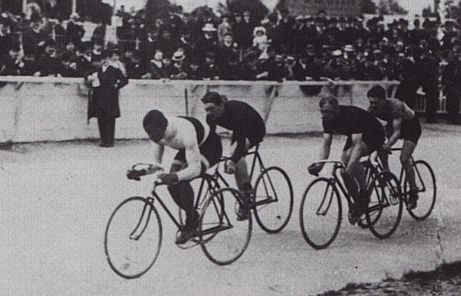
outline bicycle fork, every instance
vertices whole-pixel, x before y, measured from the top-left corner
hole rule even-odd
[[[146,229],[150,219],[151,214],[154,201],[154,199],[149,197],[150,198],[147,198],[145,203],[141,214],[137,224],[136,226],[130,235],[129,238],[136,241],[141,237]]]

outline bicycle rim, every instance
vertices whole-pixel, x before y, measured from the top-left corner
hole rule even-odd
[[[288,223],[293,210],[293,190],[290,180],[285,171],[278,167],[270,167],[272,168],[265,169],[259,176],[255,184],[255,196],[254,200],[255,204],[254,213],[256,221],[261,228],[268,233],[276,233],[281,231]]]
[[[383,239],[390,237],[395,232],[400,222],[402,214],[402,206],[400,185],[397,178],[391,172],[380,172],[372,181],[371,185],[371,190],[377,194],[376,200],[380,202],[372,204],[370,201],[366,216],[368,227],[374,236],[378,238]],[[379,213],[379,217],[377,217],[377,213]]]
[[[234,262],[243,255],[249,244],[252,230],[252,218],[250,213],[248,220],[238,221],[235,209],[236,202],[241,203],[239,191],[232,188],[224,188],[219,190],[209,198],[200,219],[200,241],[202,249],[209,260],[218,265],[226,265]]]
[[[417,160],[419,161],[414,162],[415,172],[415,177],[416,185],[418,189],[418,194],[417,207],[411,210],[406,209],[409,212],[410,216],[419,221],[424,220],[430,215],[435,205],[436,199],[436,192],[437,192],[435,175],[432,169],[428,163],[422,160]],[[409,190],[409,185],[408,180],[406,180],[404,190],[406,197]]]
[[[106,256],[109,264],[113,271],[118,275],[127,279],[131,279],[139,277],[145,273],[152,267],[159,255],[162,239],[162,227],[160,218],[156,209],[146,198],[140,197],[130,197],[124,201],[115,209],[110,218],[106,227],[104,243]]]
[[[342,208],[339,194],[334,184],[329,179],[323,178],[319,178],[310,183],[304,193],[300,207],[300,225],[303,236],[306,242],[312,247],[316,249],[323,249],[329,246],[335,240],[340,228],[342,216]]]

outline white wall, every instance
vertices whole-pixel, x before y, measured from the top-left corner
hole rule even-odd
[[[121,139],[146,137],[142,128],[142,118],[149,109],[158,109],[170,115],[189,115],[204,119],[204,112],[200,98],[206,93],[207,89],[217,91],[233,99],[245,101],[257,109],[266,121],[268,134],[313,132],[321,130],[318,102],[321,94],[309,97],[303,94],[297,83],[290,82],[273,86],[261,82],[173,81],[167,82],[148,80],[130,80],[129,84],[121,90],[120,99],[121,116],[116,122],[116,138]],[[87,96],[88,90],[83,84],[81,79],[71,78],[2,77],[0,81],[5,81],[0,89],[0,143],[13,142],[56,141],[95,138],[99,138],[96,121],[94,117],[87,125]],[[349,82],[345,91],[339,90],[341,104],[350,104],[366,107],[366,92],[371,83],[359,84]],[[323,87],[321,93],[329,92],[329,87]],[[187,90],[187,101],[185,94]]]

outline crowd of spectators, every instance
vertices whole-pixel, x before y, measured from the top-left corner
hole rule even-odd
[[[223,13],[219,17],[211,13],[187,14],[178,9],[171,10],[167,17],[147,21],[143,10],[125,11],[123,6],[117,13],[119,20],[116,33],[118,41],[116,46],[105,42],[106,27],[101,22],[94,30],[91,41],[81,42],[85,32],[77,14],[71,14],[69,21],[48,20],[38,17],[28,19],[3,12],[0,21],[0,75],[21,75],[83,77],[97,67],[102,51],[109,47],[119,51],[119,68],[131,79],[195,79],[299,81],[324,79],[343,80],[399,80],[402,84],[397,94],[413,105],[417,88],[422,87],[427,96],[437,96],[440,82],[452,88],[459,88],[460,45],[457,22],[421,21],[417,19],[411,24],[404,18],[385,24],[382,17],[376,17],[366,22],[360,17],[329,17],[322,12],[314,16],[291,16],[288,10],[277,11],[260,20],[254,19],[248,10],[240,14]],[[441,65],[450,71],[442,75]]]

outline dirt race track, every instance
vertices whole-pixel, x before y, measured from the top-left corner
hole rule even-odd
[[[378,282],[389,277],[398,278],[409,270],[430,271],[442,262],[461,260],[461,215],[461,181],[459,148],[461,144],[461,128],[441,124],[425,126],[416,157],[427,160],[433,167],[437,176],[438,198],[434,212],[426,221],[416,222],[405,211],[400,226],[391,238],[384,240],[375,239],[370,232],[350,225],[347,221],[345,212],[340,232],[334,243],[327,250],[316,251],[305,242],[299,228],[299,205],[303,191],[313,178],[307,174],[306,167],[317,158],[321,137],[267,137],[260,150],[267,165],[279,165],[286,170],[293,184],[295,200],[293,215],[287,227],[279,234],[267,235],[255,223],[250,244],[244,255],[234,264],[222,267],[213,264],[206,258],[199,247],[183,251],[174,245],[175,227],[160,208],[164,236],[159,258],[151,270],[139,279],[126,280],[116,275],[110,268],[105,257],[103,243],[106,224],[113,209],[125,198],[135,195],[146,195],[150,188],[151,180],[136,182],[126,180],[125,171],[135,162],[149,162],[149,143],[145,141],[120,141],[111,149],[101,149],[93,142],[77,142],[17,145],[10,150],[0,151],[0,201],[1,237],[0,295],[211,295],[311,295],[341,288],[352,282]],[[331,158],[338,157],[345,139],[335,138]],[[164,163],[168,163],[174,154],[167,152]],[[167,204],[173,206],[169,198]]]

